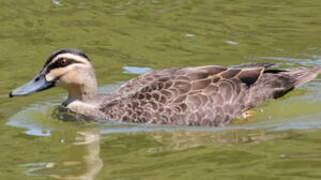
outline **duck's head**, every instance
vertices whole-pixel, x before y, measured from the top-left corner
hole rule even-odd
[[[79,50],[75,49],[62,49],[51,54],[48,58],[42,69],[31,81],[24,85],[10,92],[9,95],[10,97],[27,95],[37,92],[45,90],[56,86],[61,87],[65,89],[69,92],[69,97],[76,99],[82,99],[89,96],[95,95],[97,88],[95,73],[92,65],[88,57],[84,53]]]

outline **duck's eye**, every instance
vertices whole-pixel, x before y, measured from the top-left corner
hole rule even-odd
[[[68,59],[64,58],[60,58],[58,61],[59,64],[63,66],[67,65],[68,63]]]

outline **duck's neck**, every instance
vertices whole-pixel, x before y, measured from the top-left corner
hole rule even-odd
[[[72,102],[77,100],[83,102],[89,102],[94,99],[97,95],[97,84],[96,80],[90,80],[83,84],[78,86],[75,86],[68,88],[68,97],[66,101],[65,100],[65,104],[68,104]]]

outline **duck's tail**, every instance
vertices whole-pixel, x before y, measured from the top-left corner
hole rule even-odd
[[[316,68],[305,68],[293,70],[265,70],[262,76],[254,86],[250,90],[251,97],[249,99],[248,107],[253,107],[263,102],[267,99],[273,98],[275,99],[281,97],[297,87],[316,78],[321,72],[321,66]]]
[[[293,71],[283,72],[286,74],[290,76],[295,79],[294,86],[295,88],[304,84],[305,83],[310,81],[316,78],[321,72],[321,67],[316,67],[318,68],[313,68],[307,69],[309,68],[295,70]]]

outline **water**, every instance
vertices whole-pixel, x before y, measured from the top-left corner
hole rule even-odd
[[[225,65],[253,62],[275,62],[279,68],[288,68],[321,66],[320,1],[263,1],[241,0],[236,1],[208,0],[201,1],[189,0],[144,0],[102,1],[54,0],[32,1],[17,0],[0,2],[0,137],[0,179],[115,179],[119,180],[146,179],[311,179],[321,179],[321,129],[321,78],[303,86],[278,100],[272,100],[256,108],[256,116],[248,121],[237,120],[227,127],[214,128],[202,127],[182,127],[92,122],[58,120],[52,113],[66,95],[64,91],[55,89],[25,97],[9,99],[7,93],[32,78],[40,69],[49,53],[60,48],[79,48],[86,52],[95,65],[101,92],[111,92],[128,80],[153,69],[214,64]]]

